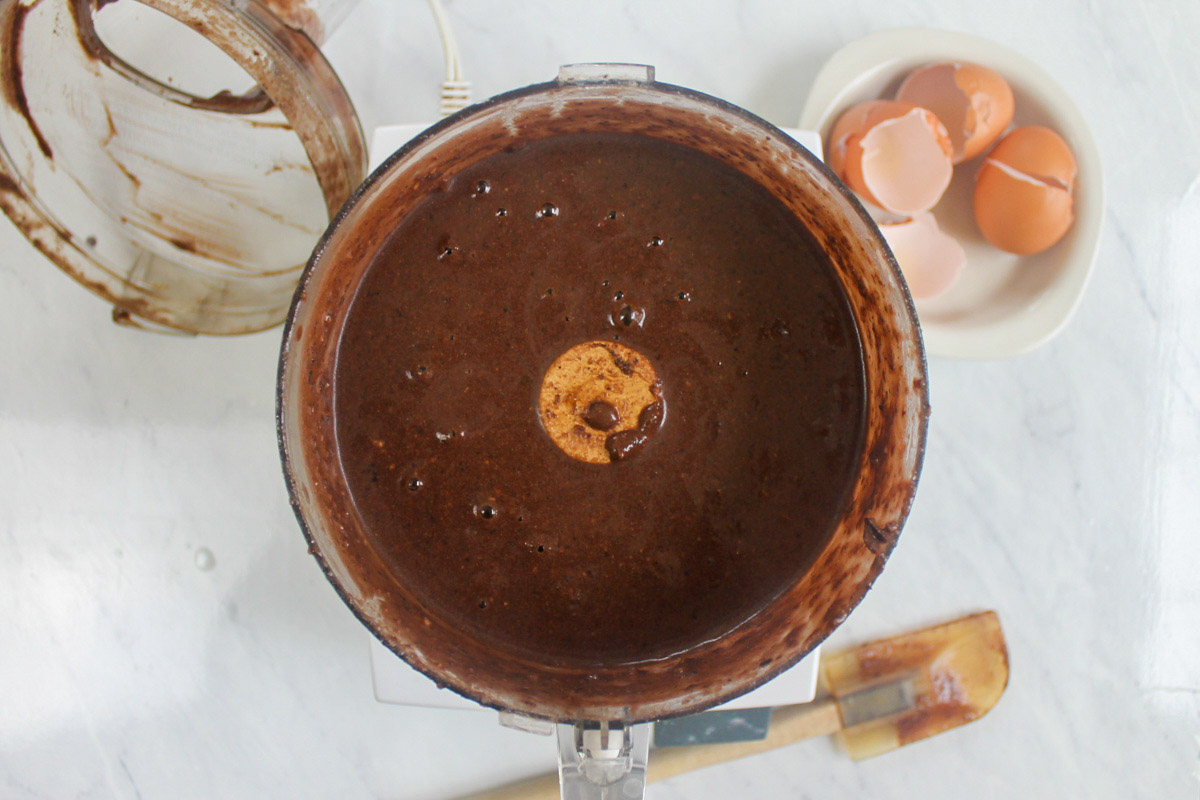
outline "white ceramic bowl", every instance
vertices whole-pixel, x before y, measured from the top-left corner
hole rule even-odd
[[[1103,218],[1103,178],[1098,148],[1082,115],[1062,88],[1030,60],[988,40],[950,31],[923,29],[896,29],[872,34],[848,44],[832,56],[815,79],[798,126],[818,131],[824,141],[838,115],[851,105],[866,100],[893,96],[900,82],[912,68],[935,61],[970,61],[992,68],[1010,82],[1016,102],[1014,126],[1036,124],[1052,128],[1068,142],[1078,163],[1074,224],[1061,241],[1046,251],[1029,257],[1003,253],[986,242],[975,225],[972,202],[974,179],[983,159],[978,157],[956,167],[954,179],[934,212],[941,228],[958,239],[967,253],[967,265],[957,283],[945,294],[915,303],[930,355],[974,359],[996,359],[1019,355],[1049,341],[1065,326],[1079,303],[1094,264]]]

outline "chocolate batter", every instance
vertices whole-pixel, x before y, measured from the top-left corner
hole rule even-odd
[[[369,267],[349,311],[335,370],[335,426],[343,471],[367,533],[396,578],[437,614],[498,647],[548,663],[609,664],[658,658],[696,646],[747,621],[803,573],[832,530],[858,466],[864,427],[864,383],[859,343],[852,315],[831,267],[803,227],[761,187],[718,161],[678,145],[620,134],[580,134],[543,140],[493,156],[462,170],[403,220]],[[579,429],[594,432],[632,426],[604,464],[577,460],[554,443],[539,415],[539,393],[550,366],[571,348],[590,342],[616,342],[642,355],[657,377],[657,402],[634,420],[603,397],[579,398]]]

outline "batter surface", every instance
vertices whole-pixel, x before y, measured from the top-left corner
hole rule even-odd
[[[864,429],[864,383],[859,343],[850,310],[827,258],[786,209],[757,184],[707,155],[660,141],[618,134],[580,134],[539,141],[485,159],[461,171],[408,215],[381,249],[358,288],[340,344],[335,373],[335,426],[341,464],[363,526],[393,573],[427,608],[489,642],[541,661],[608,664],[658,658],[696,646],[745,622],[800,576],[831,532],[856,472]],[[617,342],[644,358],[654,379],[609,402],[584,398],[578,425],[613,455],[606,464],[574,459],[549,436],[538,403],[549,368],[565,353],[588,342]],[[627,418],[639,395],[659,402],[637,420]]]

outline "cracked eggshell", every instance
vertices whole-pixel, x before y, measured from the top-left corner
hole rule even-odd
[[[928,299],[944,293],[957,281],[966,263],[965,251],[958,241],[941,231],[933,215],[924,211],[910,219],[892,223],[879,223],[879,229],[891,249],[904,276],[912,297],[918,300]]]
[[[869,202],[891,213],[908,216],[929,210],[938,202],[952,178],[952,145],[945,127],[930,110],[899,101],[876,100],[858,104],[848,109],[841,115],[831,131],[828,147],[828,165],[849,187]]]
[[[895,99],[931,110],[945,126],[951,139],[955,164],[974,158],[997,140],[1012,121],[1015,107],[1013,93],[1006,80],[990,68],[968,62],[944,62],[926,65],[911,72],[900,85]]]
[[[1039,126],[1025,126],[1011,131],[989,154],[978,174],[974,189],[974,214],[980,231],[990,244],[1011,253],[1025,255],[1042,252],[1059,241],[1072,225],[1076,171],[1076,161],[1065,141],[1055,131]]]
[[[1014,357],[1042,346],[1061,332],[1073,316],[1096,268],[1099,244],[1104,225],[1104,166],[1089,123],[1070,94],[1036,62],[994,41],[954,31],[923,28],[880,30],[849,43],[832,55],[813,81],[797,121],[800,128],[817,130],[828,143],[831,129],[844,110],[862,101],[893,96],[908,74],[928,64],[968,62],[982,64],[1002,75],[1011,87],[1016,105],[1014,125],[1041,125],[1058,132],[1069,145],[1079,167],[1073,195],[1073,223],[1058,244],[1036,255],[1018,256],[996,248],[979,233],[973,202],[976,174],[983,165],[986,154],[955,168],[951,185],[933,212],[942,231],[960,241],[970,262],[953,286],[939,297],[915,301],[926,348],[931,358],[993,359]]]

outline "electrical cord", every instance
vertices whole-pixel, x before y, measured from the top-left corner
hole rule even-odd
[[[447,16],[440,0],[428,0],[432,12],[442,41],[445,61],[446,79],[442,82],[439,106],[439,114],[444,118],[467,106],[471,100],[470,82],[464,79],[460,54]]]

